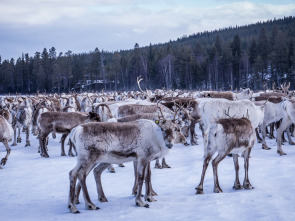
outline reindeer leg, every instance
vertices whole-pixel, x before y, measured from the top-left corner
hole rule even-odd
[[[209,163],[211,159],[214,154],[215,153],[208,153],[208,155],[207,153],[205,157],[204,155],[203,167],[202,171],[201,178],[199,185],[194,189],[198,190],[196,192],[196,194],[204,194],[203,189],[203,185],[206,171]]]
[[[46,150],[46,139],[48,135],[48,133],[46,134],[41,134],[39,131],[39,143],[41,151],[41,156],[46,158],[50,157],[49,156]]]
[[[266,134],[269,134],[268,127],[266,127]]]
[[[191,139],[191,145],[198,145],[197,141],[196,141],[195,126],[196,122],[195,121],[191,121],[191,123],[189,127]]]
[[[21,143],[21,139],[20,134],[21,128],[18,128],[18,132],[17,143]]]
[[[101,180],[101,176],[102,172],[111,164],[106,163],[102,163],[98,165],[94,170],[95,171],[93,171],[96,183],[98,196],[98,200],[101,202],[108,202],[107,198],[106,198],[104,193],[103,190]]]
[[[266,136],[266,132],[265,128],[266,130],[266,125],[264,124],[263,123],[261,127],[262,137],[262,149],[268,150],[272,148],[268,147],[267,143],[266,145],[266,139],[265,141]]]
[[[81,191],[81,186],[79,182],[78,182],[76,187],[75,194],[75,198],[74,203],[76,204],[80,204],[79,200],[79,196]]]
[[[65,151],[64,145],[66,137],[69,135],[67,134],[63,134],[61,138],[61,156],[66,156]]]
[[[30,135],[29,125],[26,129],[26,145],[24,146],[30,146],[29,133]]]
[[[155,165],[155,167],[153,168],[162,169],[162,167],[159,162],[159,159],[157,159]]]
[[[89,210],[96,210],[100,209],[91,201],[87,188],[86,183],[86,177],[88,172],[93,168],[91,167],[90,169],[89,165],[91,165],[90,162],[86,162],[84,160],[83,166],[81,164],[81,166],[78,172],[78,178],[83,191],[83,194],[85,202],[85,208]],[[85,164],[85,167],[83,167],[84,166]],[[88,163],[88,165],[86,164]]]
[[[262,141],[262,140],[259,134],[258,128],[255,129],[255,130],[258,143],[261,143]],[[260,130],[262,130],[261,127]],[[265,130],[265,129],[264,128],[264,130]]]
[[[277,153],[281,155],[282,157],[282,155],[286,155],[287,154],[283,152],[282,147],[282,135],[285,130],[290,124],[290,120],[285,118],[283,118],[282,122],[278,129],[277,130]]]
[[[250,153],[252,148],[253,147],[249,148],[244,152],[244,164],[245,176],[243,184],[243,187],[246,189],[252,189],[255,187],[252,187],[252,185],[250,183],[248,175],[249,163]]]
[[[162,168],[172,168],[166,163],[165,158],[162,158]]]
[[[79,213],[79,212],[74,202],[75,198],[75,189],[77,178],[77,172],[79,167],[78,166],[77,168],[78,164],[74,169],[70,171],[69,176],[70,184],[70,188],[68,202],[68,207],[72,213]]]
[[[144,207],[149,208],[149,206],[148,204],[143,202],[141,196],[143,182],[145,174],[145,170],[147,166],[147,162],[144,161],[144,159],[140,159],[137,163],[137,171],[138,177],[137,175],[138,180],[138,184],[137,193],[135,201],[136,205],[140,207]]]
[[[275,138],[274,135],[274,131],[275,123],[271,123],[270,126],[270,132],[269,137],[270,139],[274,139]]]
[[[236,176],[233,188],[237,190],[238,190],[243,188],[241,184],[240,185],[239,176],[239,167],[238,158],[238,154],[233,154],[233,160],[235,168],[235,178]]]
[[[292,140],[291,135],[291,130],[290,132],[292,124],[288,129],[287,127],[287,131],[286,129],[287,133],[288,140],[289,142],[288,141],[289,145],[295,145],[295,144]]]
[[[145,176],[145,185],[146,187],[145,200],[149,202],[153,202],[156,201],[152,196],[152,191],[151,180],[151,176],[150,161],[147,165]]]
[[[14,126],[13,130],[14,128],[14,141],[12,145],[10,146],[16,146],[17,145],[16,138],[16,126]]]
[[[217,193],[223,192],[221,188],[220,187],[218,179],[218,173],[217,168],[218,170],[218,165],[220,162],[221,161],[227,156],[228,152],[224,153],[218,153],[218,154],[214,160],[213,159],[212,163],[214,178],[214,192]]]
[[[284,134],[285,130],[282,134],[282,145],[283,143],[283,142],[287,142],[286,138],[285,137],[285,132]]]
[[[0,165],[3,165],[3,167],[6,163],[8,159],[8,157],[10,154],[11,149],[9,147],[7,139],[3,139],[2,142],[6,148],[7,153],[5,157],[1,159]]]
[[[134,170],[134,174],[135,180],[134,185],[132,189],[132,195],[137,195],[138,180],[137,167],[137,161],[133,161]]]

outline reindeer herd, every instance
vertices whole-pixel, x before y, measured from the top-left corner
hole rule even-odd
[[[97,188],[98,198],[100,202],[107,202],[101,183],[101,173],[108,168],[111,172],[115,172],[112,163],[123,167],[126,162],[134,162],[134,184],[132,192],[135,196],[135,204],[140,207],[149,207],[146,201],[153,202],[156,194],[152,187],[150,162],[156,159],[155,168],[170,168],[166,161],[165,156],[176,142],[193,146],[199,144],[195,129],[197,123],[202,131],[204,143],[204,160],[200,184],[196,188],[196,194],[203,194],[203,186],[206,170],[211,159],[217,153],[212,162],[214,181],[214,192],[223,192],[219,185],[217,169],[219,163],[226,157],[232,154],[236,173],[233,189],[252,189],[248,174],[250,152],[257,139],[262,144],[262,149],[269,149],[265,139],[267,135],[277,140],[277,153],[282,156],[286,154],[282,148],[282,142],[286,141],[284,137],[285,131],[290,145],[295,145],[291,138],[294,134],[295,114],[295,102],[294,93],[289,90],[290,85],[282,84],[280,90],[273,85],[273,89],[254,93],[249,89],[243,89],[239,92],[235,92],[164,90],[144,91],[140,85],[142,78],[138,77],[137,81],[140,91],[47,95],[38,93],[34,96],[0,96],[0,139],[6,148],[7,154],[1,161],[2,166],[6,165],[11,149],[7,143],[13,139],[12,147],[21,143],[20,133],[22,129],[26,134],[25,146],[30,146],[30,134],[38,136],[39,142],[38,151],[42,157],[48,158],[48,141],[50,132],[55,139],[57,133],[61,133],[61,156],[66,156],[65,143],[68,136],[69,156],[77,156],[77,164],[69,173],[70,186],[68,203],[68,207],[72,213],[79,213],[76,205],[79,201],[79,192],[82,188],[86,209],[94,210],[99,208],[91,201],[86,184],[86,177],[93,170]],[[238,159],[240,153],[244,159],[245,178],[241,186],[239,179],[239,168]],[[145,181],[145,188],[144,201],[142,197],[142,186]],[[276,137],[273,135],[276,129]]]

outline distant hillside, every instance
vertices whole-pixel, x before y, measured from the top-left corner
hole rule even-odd
[[[196,89],[228,90],[243,87],[251,87],[256,90],[262,89],[263,85],[270,88],[273,82],[278,85],[286,81],[291,81],[291,89],[295,88],[295,58],[294,54],[295,16],[280,18],[239,27],[231,27],[213,31],[193,34],[189,36],[184,36],[174,41],[141,47],[136,43],[133,50],[125,50],[113,52],[102,51],[97,48],[92,53],[74,54],[70,51],[64,54],[57,55],[54,47],[38,52],[32,57],[26,54],[16,60],[0,60],[0,92],[24,92],[33,93],[37,91],[58,92],[66,92],[72,90],[80,91],[115,90],[137,90],[136,77],[140,75],[144,78],[144,86],[150,89],[161,88],[175,89],[180,88],[189,90]]]

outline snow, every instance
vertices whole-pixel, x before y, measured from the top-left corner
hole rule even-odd
[[[95,183],[92,172],[88,175],[87,182],[88,189],[91,199],[100,209],[95,211],[85,210],[84,200],[81,194],[78,208],[81,214],[71,214],[67,206],[69,187],[69,172],[76,164],[76,157],[61,157],[60,152],[60,134],[55,140],[50,137],[49,146],[50,159],[41,158],[37,152],[38,140],[30,134],[31,138],[31,147],[24,147],[25,134],[21,133],[22,142],[15,147],[11,147],[12,150],[6,165],[0,171],[0,220],[120,220],[249,220],[293,220],[295,216],[295,178],[294,174],[295,164],[295,147],[285,144],[282,149],[288,154],[280,157],[276,152],[276,145],[275,140],[266,140],[272,150],[261,150],[261,144],[255,144],[251,154],[249,173],[250,182],[255,188],[251,190],[232,190],[235,176],[233,161],[230,157],[225,158],[219,165],[219,181],[224,193],[213,193],[213,175],[211,163],[208,167],[204,183],[204,195],[195,195],[195,187],[199,184],[203,162],[203,147],[202,138],[199,139],[199,145],[187,147],[176,143],[165,159],[172,169],[152,169],[152,182],[154,190],[159,194],[155,198],[157,202],[149,203],[150,209],[135,207],[135,197],[131,195],[134,179],[132,163],[126,163],[124,168],[120,168],[115,164],[116,174],[105,171],[102,176],[102,182],[108,203],[98,203]],[[243,159],[239,157],[240,169],[240,181],[243,183],[244,175]],[[6,153],[3,143],[0,143],[0,158],[4,157]]]

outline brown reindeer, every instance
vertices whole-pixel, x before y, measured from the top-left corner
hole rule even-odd
[[[256,136],[255,131],[251,123],[251,121],[246,118],[232,118],[228,119],[219,119],[216,123],[212,124],[209,131],[209,135],[207,149],[205,152],[204,159],[203,167],[200,184],[196,188],[198,194],[203,194],[203,184],[206,170],[211,159],[216,152],[219,154],[216,157],[212,162],[213,171],[214,177],[214,192],[218,193],[223,192],[219,185],[218,179],[217,168],[219,163],[229,154],[233,154],[233,159],[236,173],[236,177],[233,188],[237,189],[241,189],[244,187],[246,189],[251,189],[253,188],[250,183],[248,178],[249,158],[251,150],[256,140]],[[244,177],[243,187],[241,185],[239,181],[239,173],[238,154],[243,153],[244,157],[245,179]]]
[[[168,153],[168,150],[172,148],[175,137],[174,132],[176,125],[171,121],[165,121],[159,120],[157,124],[149,120],[142,119],[132,122],[121,123],[113,122],[89,123],[78,126],[72,130],[69,136],[71,140],[78,150],[77,165],[70,172],[70,186],[68,207],[73,214],[79,212],[75,204],[75,189],[77,178],[83,190],[86,209],[93,210],[99,209],[96,205],[91,202],[87,189],[86,182],[86,176],[98,163],[99,165],[94,171],[97,186],[98,198],[106,202],[106,198],[101,185],[101,173],[111,164],[118,164],[133,161],[137,161],[137,166],[135,170],[136,179],[135,184],[137,187],[137,194],[135,200],[136,205],[140,207],[149,207],[149,205],[143,201],[141,195],[143,182],[145,178],[146,192],[145,199],[151,202],[155,201],[152,196],[152,192],[150,187],[151,177],[149,173],[145,177],[145,172],[148,168],[151,160],[162,157]]]
[[[91,112],[87,113],[69,112],[70,113],[62,112],[46,112],[41,114],[37,121],[39,132],[39,140],[41,152],[41,157],[49,157],[49,156],[46,150],[46,139],[50,132],[63,133],[61,140],[61,156],[65,156],[64,146],[64,142],[68,134],[70,133],[71,129],[81,124],[89,122],[99,122],[101,117],[95,113]],[[68,155],[73,155],[70,151]]]

